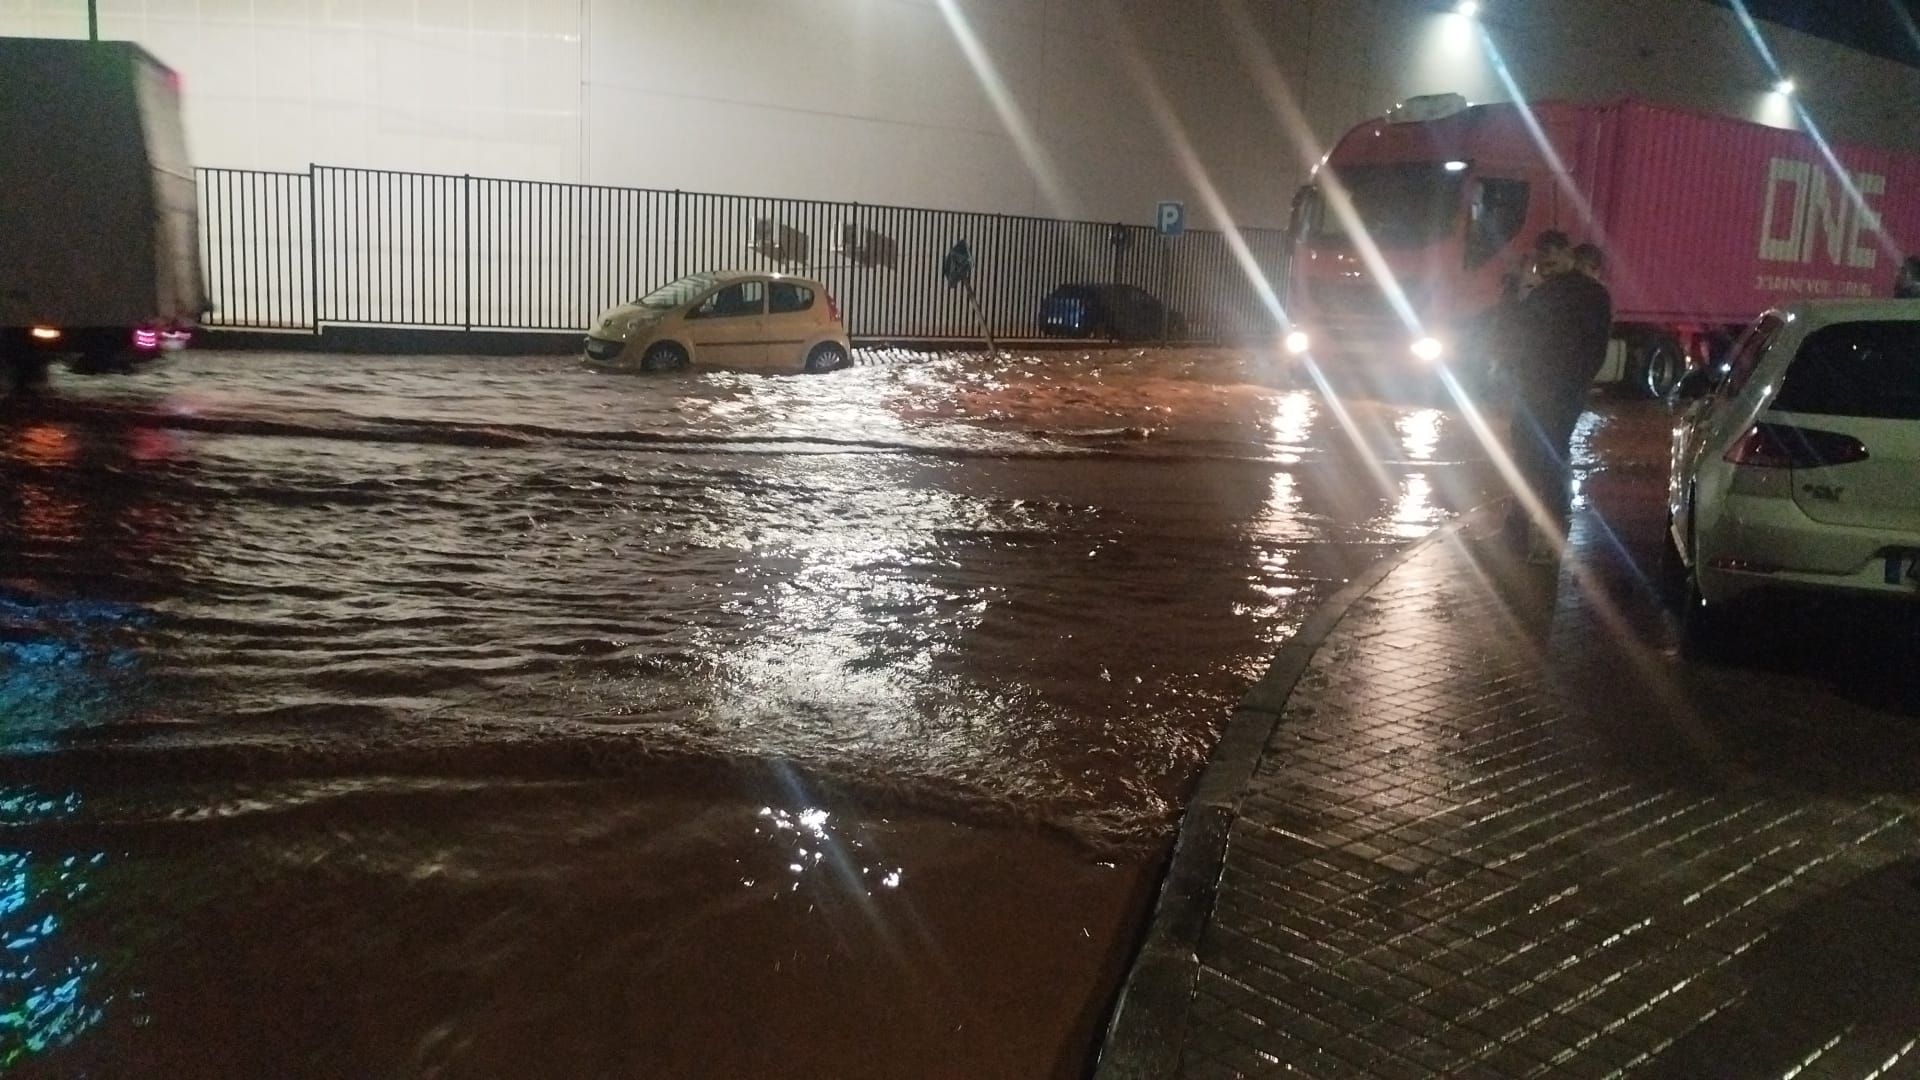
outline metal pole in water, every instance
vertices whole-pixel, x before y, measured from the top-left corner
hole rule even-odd
[[[980,325],[990,353],[997,356],[998,352],[997,346],[994,340],[991,326],[983,309],[970,279],[966,279],[963,283],[977,319]]]

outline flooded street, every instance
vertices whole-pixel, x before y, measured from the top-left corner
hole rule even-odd
[[[1186,790],[1234,703],[1313,606],[1355,572],[1493,490],[1478,441],[1457,415],[1421,403],[1325,405],[1250,352],[1116,350],[998,358],[879,352],[826,377],[589,375],[568,361],[189,353],[128,379],[61,379],[39,400],[0,403],[0,860],[0,921],[10,958],[0,996],[0,1064],[27,1075],[322,1076],[1049,1076],[1083,1069]]]

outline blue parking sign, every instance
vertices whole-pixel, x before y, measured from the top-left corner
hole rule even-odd
[[[1161,234],[1170,237],[1177,237],[1183,234],[1185,216],[1184,203],[1179,201],[1162,201],[1157,204],[1155,219],[1158,230]]]

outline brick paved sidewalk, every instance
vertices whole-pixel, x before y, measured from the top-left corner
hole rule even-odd
[[[1557,574],[1498,556],[1484,523],[1422,546],[1356,601],[1273,701],[1263,725],[1258,690],[1222,744],[1259,732],[1229,799],[1203,787],[1102,1057],[1101,1076],[1228,1075],[1574,1077],[1866,1077],[1920,1075],[1920,724],[1776,672],[1694,668],[1674,658],[1654,592],[1597,517],[1585,515],[1575,533],[1580,556]],[[1208,830],[1220,832],[1211,868],[1204,864]]]

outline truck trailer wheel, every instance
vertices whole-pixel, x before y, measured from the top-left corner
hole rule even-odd
[[[73,344],[80,354],[71,367],[77,374],[100,374],[131,371],[131,365],[125,345],[128,338],[127,332],[118,330],[91,330],[73,335]]]
[[[30,351],[22,350],[8,354],[6,362],[6,386],[10,391],[21,392],[33,390],[45,385],[48,381],[49,365],[48,358]]]
[[[1686,358],[1677,341],[1667,335],[1654,335],[1643,338],[1637,343],[1627,379],[1627,385],[1637,395],[1657,400],[1665,400],[1674,392],[1687,370]]]
[[[0,386],[11,392],[29,391],[45,384],[48,378],[49,358],[31,347],[24,331],[8,329],[0,331]]]

